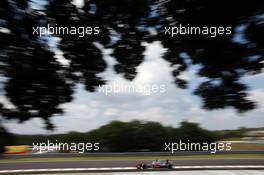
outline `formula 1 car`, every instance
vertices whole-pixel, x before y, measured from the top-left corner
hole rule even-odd
[[[136,166],[138,170],[139,169],[147,169],[154,168],[152,169],[161,168],[166,168],[171,169],[172,167],[172,163],[168,160],[156,160],[151,163],[152,164],[141,163]]]

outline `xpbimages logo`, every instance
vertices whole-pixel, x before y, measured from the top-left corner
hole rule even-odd
[[[99,151],[100,149],[100,143],[96,142],[92,143],[93,142],[89,142],[83,143],[85,142],[75,143],[76,142],[66,143],[58,142],[56,139],[53,143],[53,141],[47,140],[47,142],[36,143],[32,143],[33,151],[36,151],[40,153],[48,151],[71,151],[81,153],[93,151]]]
[[[167,89],[165,84],[159,84],[161,85],[155,84],[150,84],[132,85],[128,85],[120,84],[115,82],[112,84],[99,86],[99,92],[104,94],[107,95],[111,94],[115,94],[120,93],[118,94],[127,93],[133,93],[140,94],[148,96],[148,95],[162,93],[160,94],[166,93]]]
[[[31,28],[33,29],[33,35],[37,35],[40,37],[42,37],[46,35],[76,35],[81,38],[87,35],[96,35],[100,34],[100,27],[96,26],[95,27],[87,26],[86,27],[82,26],[77,26],[79,27],[73,26],[59,26],[56,24],[53,26],[49,24],[46,26],[39,27],[41,26],[39,26]]]
[[[171,152],[172,154],[176,152],[177,151],[208,151],[213,154],[214,154],[218,151],[231,151],[232,147],[231,146],[232,143],[228,142],[215,142],[209,143],[205,142],[199,143],[201,142],[190,142],[189,140],[186,142],[181,141],[183,140],[179,140],[179,142],[169,142],[164,143],[164,150],[167,151]]]
[[[214,38],[218,36],[231,35],[232,33],[232,27],[230,26],[192,26],[189,24],[185,25],[181,24],[174,26],[168,26],[164,27],[164,34],[172,37],[172,38],[178,35],[198,35],[209,36],[212,38]]]

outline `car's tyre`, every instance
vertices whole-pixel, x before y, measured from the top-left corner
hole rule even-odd
[[[147,165],[145,164],[143,164],[142,167],[142,169],[147,169]]]

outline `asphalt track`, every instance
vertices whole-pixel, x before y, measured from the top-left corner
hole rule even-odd
[[[132,160],[83,160],[81,161],[69,161],[47,162],[20,162],[4,163],[0,163],[0,170],[15,170],[20,169],[18,170],[35,169],[39,169],[72,168],[96,168],[119,167],[135,167],[139,162],[140,161]],[[172,161],[174,166],[219,166],[224,165],[222,166],[243,165],[264,165],[264,159],[197,159],[191,160],[187,159],[189,160],[180,160]],[[153,160],[148,160],[150,161],[144,161],[145,163],[149,163]]]
[[[264,171],[262,170],[225,170],[221,170],[215,171],[209,170],[211,171],[178,171],[176,175],[194,175],[192,174],[199,175],[237,175],[263,175]],[[146,175],[175,175],[175,172],[142,172],[139,174]],[[125,172],[127,173],[121,172],[123,173],[96,173],[96,175],[134,175],[137,173]],[[88,173],[71,173],[71,175],[85,175]],[[50,174],[41,174],[44,175],[65,175],[63,174],[52,174],[48,173]],[[138,173],[136,174],[138,175]]]

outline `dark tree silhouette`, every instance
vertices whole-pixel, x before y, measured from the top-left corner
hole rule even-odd
[[[254,108],[255,104],[247,99],[247,86],[243,84],[239,81],[241,77],[247,74],[253,74],[260,73],[263,66],[263,46],[262,41],[255,39],[263,35],[263,24],[259,24],[257,17],[263,13],[264,5],[262,1],[244,1],[240,3],[223,0],[215,1],[205,0],[199,1],[193,0],[191,1],[168,1],[160,6],[162,13],[160,19],[161,26],[169,26],[176,23],[195,26],[231,26],[233,31],[233,35],[220,36],[213,38],[209,36],[196,36],[184,35],[174,38],[165,36],[161,33],[160,37],[165,48],[168,48],[168,51],[164,58],[169,61],[173,65],[180,64],[179,68],[173,71],[175,78],[175,82],[181,87],[186,88],[186,81],[177,78],[179,74],[187,69],[189,65],[185,63],[184,58],[179,55],[184,52],[188,54],[192,64],[198,64],[202,66],[198,73],[199,76],[206,77],[208,80],[204,82],[195,90],[195,94],[201,96],[204,102],[203,107],[206,109],[214,109],[223,108],[231,106],[241,112],[247,111]],[[248,41],[244,44],[234,41],[234,37],[237,33],[233,29],[242,25],[249,26],[246,30],[245,37]],[[253,24],[254,29],[250,28]],[[257,30],[253,33],[251,30]]]
[[[0,139],[1,137],[0,142],[0,153],[4,152],[5,150],[4,146],[8,146],[13,143],[14,143],[14,138],[15,136],[7,132],[6,129],[0,126]]]
[[[71,101],[72,88],[72,84],[66,81],[63,73],[63,69],[54,57],[54,53],[49,50],[47,44],[42,41],[32,33],[32,27],[37,25],[39,21],[42,17],[37,13],[31,12],[28,8],[26,1],[13,2],[9,3],[2,1],[5,6],[3,6],[6,12],[6,27],[9,31],[9,33],[1,33],[1,44],[3,45],[1,49],[1,57],[2,67],[1,72],[8,80],[5,85],[5,95],[9,98],[11,103],[15,105],[15,109],[2,109],[2,115],[9,119],[17,119],[22,122],[34,117],[42,117],[46,122],[48,129],[52,129],[53,125],[47,120],[54,114],[58,114],[62,113],[62,109],[59,106],[60,104]]]

